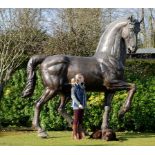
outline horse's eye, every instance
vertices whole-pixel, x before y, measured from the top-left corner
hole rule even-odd
[[[130,27],[130,31],[134,31],[134,28],[132,27]]]

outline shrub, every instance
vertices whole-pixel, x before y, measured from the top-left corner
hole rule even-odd
[[[119,122],[118,117],[118,112],[125,99],[127,96],[127,92],[123,91],[117,92],[114,97],[112,103],[112,110],[110,114],[110,125],[113,129],[118,130],[148,131],[155,131],[155,94],[154,96],[155,88],[155,62],[152,60],[136,60],[128,60],[126,70],[125,69],[126,81],[131,83],[135,83],[137,87],[137,91],[134,96],[131,108],[129,112],[125,116],[122,122]],[[14,75],[6,87],[4,91],[4,95],[1,101],[0,107],[1,109],[0,117],[1,123],[3,127],[13,126],[17,127],[24,126],[30,127],[33,115],[33,109],[35,100],[39,98],[42,93],[44,89],[41,78],[39,72],[37,72],[37,77],[38,77],[36,86],[35,91],[32,97],[28,99],[21,98],[21,93],[25,85],[26,81],[26,69],[19,69]],[[94,130],[101,127],[102,119],[104,97],[104,93],[91,92],[87,94],[87,108],[85,112],[84,123],[85,128],[89,131]],[[58,114],[57,109],[59,105],[59,96],[57,96],[48,102],[43,108],[41,115],[41,122],[42,126],[48,130],[64,130],[69,129],[66,121]],[[72,116],[71,102],[66,107],[68,113]]]

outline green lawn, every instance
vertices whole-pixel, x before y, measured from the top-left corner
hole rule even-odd
[[[155,133],[117,133],[117,138],[121,139],[118,141],[114,141],[108,142],[101,140],[95,140],[89,139],[87,136],[85,139],[77,141],[78,140],[73,140],[71,136],[71,131],[54,131],[48,132],[50,138],[44,139],[37,137],[37,133],[35,132],[30,131],[26,132],[21,131],[23,132],[18,131],[14,132],[13,131],[11,132],[0,132],[0,146],[5,146],[3,145],[12,146],[72,146],[70,145],[75,146],[108,146],[155,146]]]

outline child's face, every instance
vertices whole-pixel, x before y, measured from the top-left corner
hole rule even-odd
[[[77,75],[76,78],[76,82],[79,83],[84,83],[84,77],[81,75]]]

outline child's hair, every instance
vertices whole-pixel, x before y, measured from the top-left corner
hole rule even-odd
[[[75,80],[76,82],[75,78],[72,78],[71,80],[71,84],[75,84]]]

